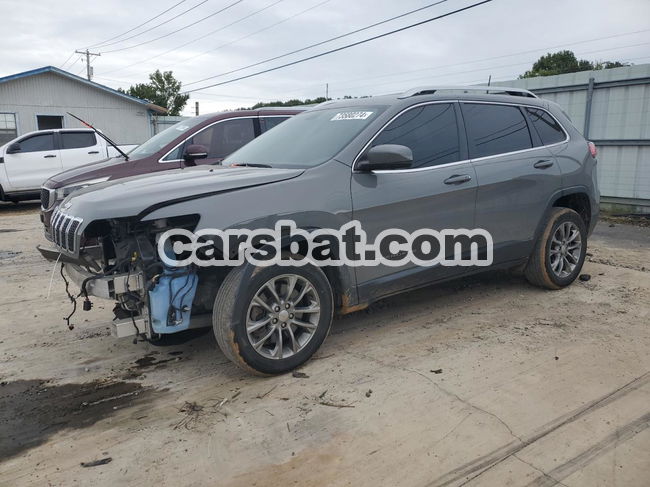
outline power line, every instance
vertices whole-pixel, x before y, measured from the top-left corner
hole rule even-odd
[[[245,0],[236,0],[236,1],[220,9],[213,13],[173,31],[150,40],[144,41],[137,44],[121,48],[105,51],[103,51],[104,54],[122,51],[132,49],[170,36],[200,23],[225,11],[244,1]]]
[[[133,66],[140,65],[170,53],[204,38],[212,35],[258,14],[286,0],[277,0],[270,4],[226,25],[200,36],[192,40],[182,44],[174,48],[157,55],[150,57],[147,59],[113,70],[107,72],[107,74],[123,70]]]
[[[432,18],[431,18],[403,27],[359,41],[304,58],[295,61],[240,77],[190,90],[187,90],[183,93],[189,93],[206,89],[211,87],[223,85],[260,75],[304,62],[347,49],[375,40],[385,37],[450,16],[454,15],[467,10],[492,2],[494,0],[485,0]],[[206,78],[200,81],[216,78],[223,75],[217,75],[212,77]],[[199,83],[197,82],[187,84]]]
[[[248,34],[236,39],[220,45],[215,48],[211,49],[185,59],[176,63],[165,66],[170,67],[185,63],[209,53],[213,52],[254,36],[286,22],[292,19],[302,15],[323,5],[330,2],[332,0],[325,0],[321,2],[277,22],[273,23],[268,26]],[[119,71],[120,69],[115,70],[106,72],[109,73]]]
[[[272,61],[279,59],[337,40],[384,24],[404,17],[432,7],[448,1],[449,0],[438,0],[438,1],[393,17],[372,24],[332,38],[277,56],[233,70],[214,76],[188,83],[186,84],[189,85],[196,84],[206,80],[231,74]]]
[[[380,74],[370,77],[356,78],[336,81],[330,81],[330,85],[337,85],[357,81],[365,81],[370,79],[374,80],[378,79],[431,70],[437,70],[445,68],[460,66],[510,57],[525,54],[535,53],[541,51],[573,46],[588,43],[642,33],[649,32],[650,28],[644,30],[634,31],[589,39],[585,40],[571,42],[558,45],[544,47],[486,58],[483,58],[443,65],[437,65],[433,67],[422,68],[406,71],[400,70],[399,74],[394,72],[384,74]],[[634,47],[637,45],[623,46],[620,48]],[[311,85],[312,86],[321,86],[322,83]]]
[[[370,85],[361,85],[353,86],[347,89],[355,89],[373,86],[389,85],[395,83],[414,81],[425,79],[434,79],[459,74],[463,74],[488,70],[491,70],[522,65],[532,65],[537,59],[525,61],[511,64],[495,66],[491,66],[446,74],[432,77],[428,76],[389,81],[381,83],[374,83]],[[649,42],[641,43],[615,47],[611,48],[588,51],[577,54],[577,56],[581,56],[609,51],[649,45],[650,41]],[[371,78],[365,78],[360,80],[376,79],[387,76],[378,76]],[[399,73],[402,74],[406,74],[413,71]],[[330,85],[338,85],[330,82]],[[460,63],[463,64],[470,64],[468,63]]]
[[[107,43],[134,31],[160,17],[166,13],[172,10],[188,0],[181,0],[175,4],[153,17],[142,23],[120,34],[98,43],[88,46],[89,49],[105,45]]]
[[[112,42],[105,43],[100,47],[105,47],[120,43],[140,36],[172,21],[184,15],[197,8],[205,3],[210,0],[202,0],[197,4],[170,18],[145,30],[131,36],[122,39],[116,40]]]
[[[454,82],[454,85],[461,85],[485,84],[485,78],[468,81]],[[508,75],[500,76],[497,78],[493,77],[491,82],[511,81],[517,77],[517,73],[512,75]],[[621,60],[621,62],[626,62],[643,59],[650,59],[650,56],[640,56],[642,57],[626,58]],[[364,96],[381,96],[382,94],[386,94],[386,91],[381,93],[373,93],[367,94]]]
[[[62,69],[72,58],[75,54],[74,50],[67,59],[60,65],[58,66]]]

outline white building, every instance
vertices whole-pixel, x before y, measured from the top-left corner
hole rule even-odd
[[[84,126],[68,114],[69,112],[85,120],[103,132],[118,144],[140,144],[153,135],[152,116],[160,114],[165,114],[167,110],[144,100],[133,97],[52,66],[36,69],[0,78],[0,145],[20,135],[35,130],[59,128],[75,128]]]

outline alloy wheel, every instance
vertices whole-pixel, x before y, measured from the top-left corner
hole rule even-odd
[[[275,359],[283,359],[294,355],[304,348],[314,335],[320,319],[320,299],[313,284],[305,277],[295,274],[287,274],[272,278],[260,287],[249,304],[246,317],[246,330],[249,341],[255,351],[266,358]]]
[[[580,260],[582,249],[582,240],[580,231],[577,225],[572,222],[563,222],[557,228],[551,240],[549,255],[549,263],[552,270],[555,275],[560,278],[565,278],[573,273]]]

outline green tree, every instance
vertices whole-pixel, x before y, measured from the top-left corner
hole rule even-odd
[[[630,65],[628,63],[624,63],[617,61],[605,61],[592,63],[591,61],[576,58],[575,54],[569,50],[564,50],[554,53],[549,53],[539,58],[533,65],[531,70],[525,72],[520,78],[530,78],[540,76],[546,76],[584,71],[593,70],[606,69]]]
[[[314,99],[307,99],[303,100],[297,99],[292,99],[284,102],[280,101],[264,102],[259,102],[251,107],[250,109],[254,110],[265,107],[285,107],[306,105],[317,104],[330,100],[324,97],[319,97]]]
[[[174,78],[172,71],[161,72],[157,70],[149,76],[150,83],[139,83],[132,86],[126,90],[118,89],[128,95],[147,100],[168,110],[168,115],[174,116],[179,115],[185,106],[189,98],[190,94],[180,94],[182,83]]]

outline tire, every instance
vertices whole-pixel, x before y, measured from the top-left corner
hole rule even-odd
[[[568,286],[576,279],[582,268],[586,254],[587,242],[587,230],[584,222],[576,211],[566,208],[552,208],[549,214],[545,225],[525,269],[525,276],[531,284],[545,288],[555,290]]]
[[[317,351],[329,332],[333,317],[333,294],[329,281],[321,269],[312,265],[255,267],[248,263],[232,270],[225,278],[216,296],[213,312],[213,327],[218,345],[225,355],[243,370],[259,375],[268,375],[285,373],[304,363]],[[294,289],[286,296],[292,281]],[[312,288],[305,290],[305,282]],[[266,308],[260,305],[260,300],[265,304]],[[276,289],[274,298],[271,289]],[[266,336],[266,341],[260,343]]]

